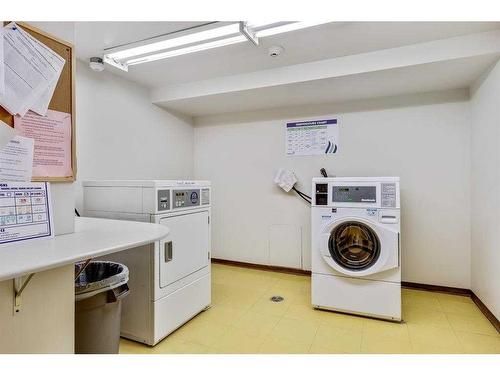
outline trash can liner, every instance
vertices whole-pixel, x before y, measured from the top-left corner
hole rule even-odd
[[[119,263],[103,261],[92,261],[85,267],[86,262],[75,264],[75,353],[80,354],[117,354],[119,350],[122,301],[130,292],[127,284],[129,277],[129,271],[127,267]]]
[[[103,292],[117,288],[127,283],[129,278],[129,269],[124,265],[112,262],[102,261],[91,261],[75,281],[75,295],[76,301],[86,299]],[[75,265],[75,271],[78,272],[84,264],[84,262],[80,262]]]

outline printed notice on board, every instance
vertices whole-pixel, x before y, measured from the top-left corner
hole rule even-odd
[[[0,96],[4,95],[5,89],[5,76],[4,57],[3,34],[3,29],[4,28],[0,27]]]
[[[49,184],[45,182],[35,183],[36,182],[24,183],[8,182],[6,183],[0,183],[0,245],[4,244],[33,239],[48,238],[53,237],[53,228]]]
[[[33,177],[63,177],[72,175],[71,134],[71,115],[67,113],[52,110],[48,110],[46,116],[41,116],[31,111],[27,113],[24,117],[16,116],[14,119],[14,127],[17,134],[26,137],[34,139],[33,172]]]
[[[316,120],[297,122],[291,122],[286,124],[286,156],[297,156],[318,155],[333,154],[337,153],[339,144],[339,128],[338,119],[326,119],[322,120]]]
[[[0,104],[12,115],[19,114],[23,117],[29,109],[45,114],[58,80],[65,64],[65,60],[49,48],[37,40],[13,22],[3,28],[3,42],[5,85],[5,92],[0,98]]]
[[[14,136],[0,151],[0,181],[8,181],[27,182],[31,181],[32,175],[34,141],[33,139],[20,136]]]
[[[4,147],[15,135],[15,133],[14,129],[4,122],[0,120],[0,149]]]

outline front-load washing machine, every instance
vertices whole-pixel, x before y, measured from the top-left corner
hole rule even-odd
[[[211,270],[210,266],[211,238],[210,220],[211,212],[211,189],[209,181],[172,181],[168,180],[116,181],[87,181],[83,182],[84,202],[84,216],[151,222],[167,226],[171,231],[167,237],[153,244],[123,251],[105,257],[105,259],[127,264],[130,274],[129,286],[131,292],[122,304],[121,336],[153,346],[211,304]]]
[[[312,186],[312,281],[312,305],[318,308],[374,317],[401,322],[401,276],[400,201],[399,177],[364,177],[350,178],[341,178],[314,178]]]

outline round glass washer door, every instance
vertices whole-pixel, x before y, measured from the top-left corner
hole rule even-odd
[[[333,260],[343,268],[354,271],[360,271],[372,267],[377,261],[380,254],[380,241],[377,235],[372,228],[365,224],[357,221],[349,221],[338,225],[332,229],[329,237],[328,246],[330,254]]]

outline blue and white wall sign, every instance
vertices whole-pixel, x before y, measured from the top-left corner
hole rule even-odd
[[[286,156],[292,156],[317,155],[334,154],[338,152],[339,142],[339,128],[338,119],[324,119],[322,120],[316,120],[296,122],[291,122],[286,124]]]

